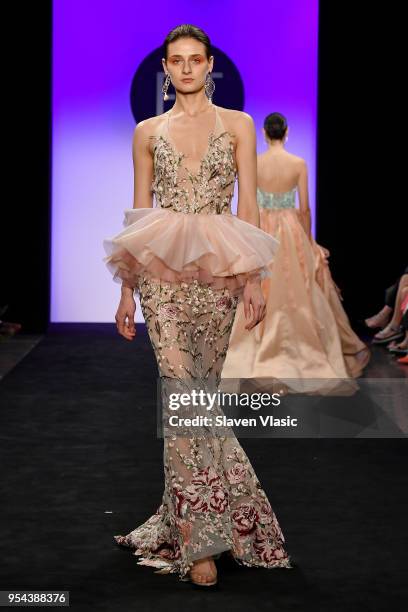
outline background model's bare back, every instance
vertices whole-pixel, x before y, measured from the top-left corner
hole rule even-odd
[[[263,191],[271,193],[285,193],[297,187],[299,206],[299,210],[305,224],[305,230],[310,234],[310,213],[308,187],[308,174],[307,165],[304,159],[300,157],[287,152],[283,149],[274,151],[270,150],[257,156],[257,186]]]
[[[259,188],[264,191],[274,193],[285,192],[289,191],[298,186],[302,165],[304,164],[303,159],[284,150],[274,152],[268,151],[268,152],[258,155],[257,182]]]

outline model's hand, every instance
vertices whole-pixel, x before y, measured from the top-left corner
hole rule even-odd
[[[136,330],[135,326],[134,317],[136,309],[136,304],[132,294],[124,294],[121,298],[115,317],[117,329],[122,336],[128,340],[133,340],[136,334]]]
[[[251,315],[251,320],[245,325],[245,329],[249,330],[256,326],[261,321],[264,319],[266,312],[266,306],[263,294],[262,292],[260,280],[256,280],[254,281],[248,281],[245,286],[243,296],[245,318],[248,319]]]
[[[329,250],[324,247],[320,246],[320,247],[322,250],[325,258],[327,259],[330,257],[330,253]]]

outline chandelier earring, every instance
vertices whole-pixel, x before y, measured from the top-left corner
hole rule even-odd
[[[205,92],[207,97],[209,98],[210,102],[212,102],[212,97],[214,93],[215,89],[215,83],[211,76],[211,75],[210,71],[206,74],[205,83]]]
[[[168,72],[162,87],[163,99],[165,101],[169,99],[168,93],[167,93],[169,86],[171,82],[170,74]]]

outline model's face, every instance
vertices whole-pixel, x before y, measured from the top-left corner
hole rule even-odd
[[[204,86],[206,73],[212,71],[213,65],[213,56],[208,60],[206,56],[204,44],[192,38],[181,38],[168,45],[167,61],[163,59],[162,61],[165,72],[170,74],[172,83],[176,90],[182,93],[192,93],[198,91]]]

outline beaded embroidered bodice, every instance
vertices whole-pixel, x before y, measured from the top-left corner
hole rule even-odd
[[[297,187],[294,188],[286,192],[268,192],[261,190],[258,186],[257,191],[257,202],[259,207],[267,209],[280,209],[295,208],[296,202],[296,193]]]
[[[203,214],[231,214],[231,204],[237,172],[234,155],[233,135],[225,129],[217,107],[214,104],[215,116],[215,125],[208,137],[208,144],[207,149],[200,162],[198,172],[192,172],[184,163],[187,155],[178,151],[169,137],[169,125],[171,109],[165,113],[166,118],[157,134],[150,137],[153,141],[153,154],[154,176],[151,186],[158,207],[172,210],[176,212]]]

